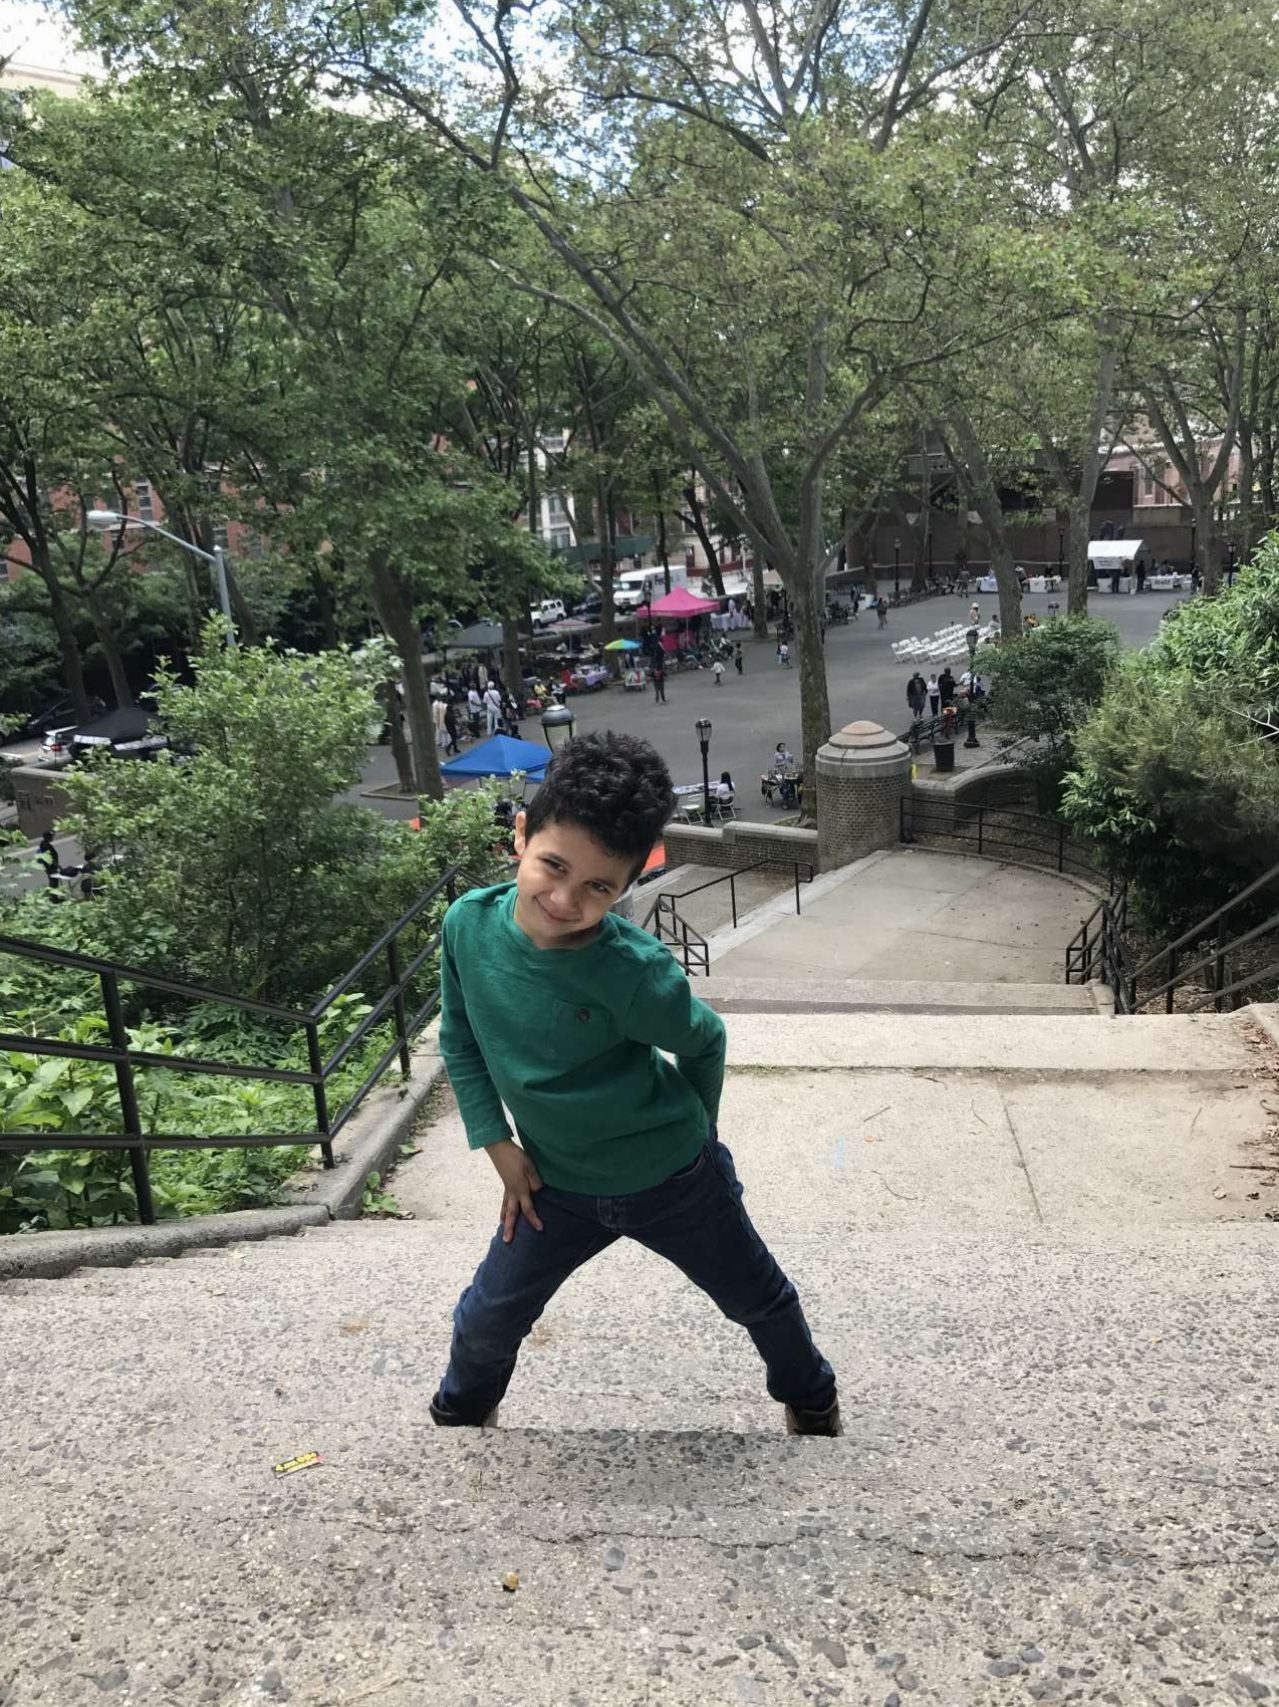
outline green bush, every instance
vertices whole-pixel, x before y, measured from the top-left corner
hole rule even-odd
[[[1051,811],[1058,807],[1062,780],[1072,760],[1077,733],[1102,697],[1119,657],[1118,635],[1111,624],[1084,617],[1072,617],[1055,621],[979,655],[988,680],[984,712],[1011,740],[1034,743],[1020,753],[1019,764],[1033,779],[1040,810]]]
[[[212,623],[190,688],[163,674],[158,687],[159,720],[177,752],[146,764],[105,761],[62,779],[75,811],[66,826],[107,865],[102,896],[81,928],[89,953],[281,1004],[316,998],[440,875],[442,855],[462,857],[482,882],[493,872],[491,802],[485,794],[428,814],[425,835],[339,798],[358,780],[375,711],[368,665],[344,650],[307,658],[262,648],[222,650]]]
[[[1279,765],[1273,741],[1260,738],[1279,690],[1279,543],[1272,536],[1233,588],[1212,599],[1196,598],[1177,606],[1153,642],[1112,674],[1101,703],[1078,736],[1075,761],[1065,780],[1062,810],[1076,830],[1102,844],[1116,871],[1131,881],[1142,921],[1153,930],[1178,930],[1201,918],[1279,861]]]
[[[75,1149],[0,1155],[0,1233],[97,1225],[138,1219],[129,1156],[126,1151]],[[309,1086],[225,1078],[145,1066],[134,1073],[142,1129],[150,1135],[286,1134],[315,1131],[314,1104]],[[62,1131],[117,1133],[123,1129],[114,1067],[106,1063],[15,1052],[0,1055],[0,1124],[5,1130],[50,1135]],[[156,1149],[150,1155],[150,1176],[158,1215],[165,1217],[215,1213],[276,1202],[281,1185],[302,1165],[307,1146],[256,1147],[201,1150]],[[166,1026],[147,1024],[129,1030],[131,1046],[154,1054],[306,1069],[307,1057],[304,1037],[283,1046],[266,1038],[260,1026],[233,1026],[216,1036],[212,1008],[183,1036]],[[335,1112],[358,1087],[392,1038],[387,1025],[376,1027],[328,1083],[329,1108]],[[327,1057],[370,1009],[361,997],[339,997],[320,1028],[322,1052]],[[83,1016],[56,1034],[66,1041],[97,1045],[106,1042],[106,1020],[97,1013]]]

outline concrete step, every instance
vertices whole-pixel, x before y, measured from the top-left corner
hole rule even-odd
[[[1250,1023],[1241,1015],[1130,1016],[1120,1019],[1082,1013],[966,1016],[953,1022],[909,1024],[893,1013],[863,1013],[854,1018],[836,1013],[733,1013],[728,1029],[729,1067],[779,1069],[879,1068],[947,1074],[982,1071],[1086,1073],[1169,1072],[1225,1075],[1254,1066],[1264,1045],[1249,1041]]]
[[[912,980],[818,979],[789,978],[785,980],[721,977],[713,970],[711,976],[694,978],[695,993],[722,1014],[886,1012],[931,1015],[999,1013],[1040,1014],[1110,1012],[1106,986],[1001,982],[973,983]]]
[[[607,1253],[559,1295],[525,1351],[497,1433],[434,1431],[424,1413],[449,1331],[444,1275],[462,1265],[470,1234],[393,1222],[235,1248],[230,1254],[105,1275],[110,1296],[54,1281],[0,1290],[7,1346],[0,1372],[0,1470],[8,1495],[0,1577],[7,1607],[4,1667],[25,1707],[94,1701],[124,1665],[129,1703],[259,1701],[439,1703],[834,1703],[904,1694],[983,1705],[1051,1679],[1136,1703],[1171,1701],[1174,1675],[1203,1700],[1247,1699],[1234,1674],[1272,1686],[1273,1489],[1279,1465],[1270,1409],[1274,1228],[1159,1228],[1142,1237],[949,1237],[893,1228],[844,1243],[813,1234],[784,1253],[842,1381],[848,1433],[838,1442],[785,1440],[748,1341],[665,1266],[630,1247]],[[322,1453],[318,1468],[277,1479],[271,1466],[307,1449]]]

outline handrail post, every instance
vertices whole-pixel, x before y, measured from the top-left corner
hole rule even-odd
[[[984,808],[980,803],[977,808],[978,845],[977,850],[980,857],[983,853]]]
[[[407,1017],[405,1007],[397,941],[393,937],[387,946],[388,969],[395,993],[393,1003],[396,1031],[400,1046],[399,1051],[401,1068],[406,1079],[411,1075],[411,1066],[407,1028]]]
[[[736,870],[730,872],[730,893],[732,916],[732,926],[736,930],[738,922],[735,889]]]
[[[800,898],[800,888],[799,861],[793,862],[793,871],[795,898],[796,915],[800,916],[801,911]]]
[[[1172,948],[1168,952],[1167,978],[1169,983],[1165,998],[1165,1011],[1168,1015],[1174,1012],[1175,983],[1177,970],[1178,954],[1176,948]]]
[[[1215,993],[1214,1006],[1216,1012],[1224,1011],[1224,999],[1221,992],[1227,980],[1225,974],[1226,959],[1224,950],[1225,922],[1224,916],[1218,922],[1216,937],[1216,952],[1214,962],[1214,989]]]
[[[1058,822],[1058,843],[1057,870],[1060,875],[1064,870],[1064,847],[1065,827],[1064,822]]]
[[[318,1020],[307,1021],[306,1028],[310,1072],[314,1075],[313,1092],[317,1129],[323,1136],[320,1146],[324,1167],[329,1170],[336,1165],[331,1141],[328,1136],[331,1130],[327,1104],[327,1095],[320,1048]]]
[[[140,1223],[150,1225],[156,1221],[150,1181],[148,1153],[143,1137],[131,1062],[128,1054],[129,1046],[116,973],[103,971],[99,974],[110,1038],[114,1049],[121,1052],[123,1058],[115,1062],[115,1072],[125,1132],[135,1141],[128,1148]]]

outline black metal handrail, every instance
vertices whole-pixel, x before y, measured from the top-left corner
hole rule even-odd
[[[413,1013],[408,1012],[404,994],[423,965],[439,950],[439,931],[401,967],[398,939],[444,894],[450,903],[457,893],[460,867],[450,867],[309,1010],[294,1009],[22,939],[0,936],[0,953],[95,975],[99,978],[110,1045],[82,1044],[60,1039],[0,1031],[0,1051],[111,1063],[115,1071],[124,1130],[105,1133],[42,1133],[0,1132],[0,1152],[27,1153],[58,1149],[128,1150],[140,1220],[151,1225],[155,1218],[148,1159],[150,1149],[238,1148],[319,1145],[326,1169],[335,1166],[332,1142],[397,1055],[406,1078],[411,1070],[410,1043],[439,1005],[438,985]],[[228,1135],[146,1134],[142,1129],[134,1072],[145,1067],[312,1086],[316,1130],[311,1133]],[[120,990],[123,983],[203,1002],[217,1003],[304,1029],[310,1064],[305,1071],[142,1051],[130,1046]],[[320,1025],[328,1011],[385,952],[389,988],[325,1062],[321,1056]],[[371,1070],[334,1117],[328,1110],[327,1084],[352,1052],[388,1014],[393,1017],[394,1036]]]
[[[1060,873],[1103,882],[1108,876],[1099,856],[1083,849],[1063,820],[1015,808],[969,804],[957,799],[952,802],[929,802],[903,793],[899,810],[900,841],[909,844],[925,839],[954,841],[979,857],[1041,867],[1046,864]]]
[[[707,939],[686,921],[678,910],[678,902],[725,882],[729,884],[733,928],[737,929],[738,919],[735,882],[737,878],[758,869],[791,867],[793,875],[796,915],[801,916],[800,884],[813,882],[814,868],[811,862],[770,858],[764,858],[725,872],[676,893],[664,892],[658,895],[641,926],[669,945],[690,977],[698,967],[704,975],[709,974],[709,945]],[[801,879],[801,871],[808,873]]]
[[[1114,993],[1116,1014],[1146,1012],[1162,998],[1165,1014],[1175,1011],[1177,991],[1206,986],[1197,997],[1182,1004],[1182,1012],[1197,1012],[1212,1005],[1218,1013],[1239,1006],[1244,992],[1279,980],[1279,959],[1232,977],[1232,959],[1240,950],[1270,934],[1279,935],[1279,910],[1231,938],[1227,933],[1226,919],[1279,879],[1278,863],[1237,894],[1138,964],[1127,940],[1126,892],[1100,904],[1066,948],[1066,982],[1086,982],[1096,967]],[[1209,945],[1191,959],[1183,959],[1183,950],[1200,948]],[[1153,975],[1161,980],[1143,992],[1140,986]]]

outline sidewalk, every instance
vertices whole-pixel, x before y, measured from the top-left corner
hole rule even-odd
[[[910,849],[890,849],[856,863],[830,888],[826,877],[801,891],[802,917],[795,918],[789,896],[778,896],[775,913],[750,919],[736,932],[721,932],[711,947],[714,976],[741,979],[920,980],[943,982],[1052,984],[1062,982],[1066,944],[1096,903],[1086,890],[1054,875],[976,858]]]

